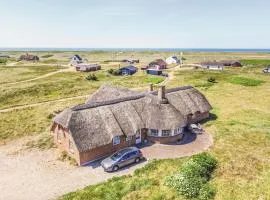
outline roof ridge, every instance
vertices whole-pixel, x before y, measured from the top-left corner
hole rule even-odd
[[[140,99],[147,96],[148,95],[157,95],[158,93],[158,91],[153,91],[149,92],[146,92],[142,94],[137,94],[132,96],[126,97],[124,97],[116,99],[105,101],[100,102],[100,101],[93,102],[84,104],[80,104],[71,108],[72,111],[76,111],[88,109],[97,107],[102,106],[103,106],[120,103],[122,102],[134,100]],[[165,93],[169,93],[174,92],[181,90],[185,90],[193,88],[192,86],[181,86],[183,87],[179,87],[168,89],[166,89]]]

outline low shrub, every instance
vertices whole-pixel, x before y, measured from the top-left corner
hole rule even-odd
[[[68,155],[67,152],[63,151],[63,153],[62,151],[58,159],[59,160],[65,162],[63,161],[67,161],[71,164],[69,165],[77,166],[78,164],[76,160]]]
[[[94,74],[90,74],[84,78],[86,78],[86,80],[93,81],[98,81],[98,79],[96,75]]]
[[[205,183],[205,180],[198,176],[187,176],[187,174],[182,173],[178,173],[170,177],[166,180],[166,184],[171,187],[175,189],[178,193],[186,197],[187,198],[193,198],[198,196],[201,189]]]
[[[258,86],[264,83],[264,81],[263,80],[253,79],[244,77],[240,77],[236,76],[238,77],[233,77],[230,79],[230,83],[239,85],[248,86]]]
[[[120,75],[120,70],[116,69],[110,69],[109,68],[108,73],[113,75],[116,76]]]
[[[53,54],[48,54],[41,56],[41,58],[49,58],[53,56]]]
[[[201,200],[209,200],[214,198],[216,192],[214,188],[209,184],[204,184],[200,190],[199,193],[198,199]]]
[[[7,59],[3,58],[0,58],[0,64],[6,64],[7,63]]]
[[[206,80],[211,83],[216,83],[216,78],[214,77],[210,77]]]
[[[217,166],[217,160],[208,153],[203,153],[196,155],[192,156],[189,160],[185,162],[177,173],[172,175],[167,178],[165,184],[175,189],[179,194],[184,196],[187,198],[196,198],[198,197],[204,200],[207,199],[211,199],[215,194],[214,190],[211,186],[207,184],[210,178],[212,173]]]

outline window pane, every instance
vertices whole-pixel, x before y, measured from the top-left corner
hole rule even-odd
[[[162,136],[171,136],[171,130],[162,130]]]
[[[149,136],[158,136],[159,131],[156,129],[149,129],[149,133],[148,131]]]
[[[120,143],[120,136],[115,136],[113,139],[113,145],[121,144]]]

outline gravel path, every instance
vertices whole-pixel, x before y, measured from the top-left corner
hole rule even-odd
[[[103,171],[98,162],[86,167],[74,167],[57,159],[59,154],[58,149],[53,149],[42,151],[36,149],[28,150],[22,150],[22,146],[25,142],[20,142],[16,141],[0,147],[0,172],[1,176],[0,181],[0,199],[17,200],[26,200],[33,199],[38,200],[53,199],[59,196],[75,190],[80,189],[88,185],[95,184],[106,180],[114,176],[121,176],[127,174],[131,174],[137,168],[144,166],[148,161],[143,162],[137,165],[130,166],[115,173],[107,173]],[[196,137],[190,136],[184,138],[182,144],[174,145],[163,145],[155,144],[141,149],[144,155],[148,159],[172,158],[188,156],[195,154],[207,149],[212,143],[212,137],[208,134],[203,134]]]

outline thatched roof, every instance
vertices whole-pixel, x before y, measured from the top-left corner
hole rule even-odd
[[[168,64],[162,59],[157,59],[149,63],[149,66],[154,65],[165,66]]]
[[[144,128],[161,129],[165,130],[169,129],[173,129],[187,124],[187,115],[196,113],[197,112],[205,112],[210,110],[211,106],[203,95],[197,90],[190,86],[180,87],[166,90],[166,98],[168,99],[168,103],[164,104],[160,103],[157,95],[157,91],[147,92],[135,92],[127,89],[110,86],[105,86],[100,88],[86,104],[82,104],[65,110],[54,118],[54,122],[68,129],[77,147],[80,152],[87,151],[96,147],[111,143],[114,136],[126,135],[127,136],[135,134],[137,130]]]
[[[116,86],[108,85],[103,85],[92,95],[90,99],[86,101],[86,104],[93,102],[102,101],[108,101],[121,98],[133,96],[140,94],[144,94],[146,92],[138,92],[130,90],[126,88]]]

